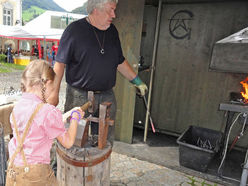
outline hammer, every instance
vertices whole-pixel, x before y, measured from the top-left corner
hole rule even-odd
[[[92,100],[91,100],[87,102],[83,105],[80,107],[82,111],[84,111],[85,112],[88,108],[89,112],[93,112],[93,107],[94,103],[93,105],[94,101],[92,96]],[[63,121],[65,122],[68,121],[66,122],[70,121],[68,120],[70,117],[71,112],[69,111],[63,114]]]
[[[80,120],[80,122],[78,124],[76,139],[75,140],[74,145],[79,147],[83,147],[85,143],[86,143],[88,139],[89,125],[89,120],[87,119],[85,120]],[[82,111],[86,112],[84,111],[88,110],[90,112],[88,113],[93,113],[94,108],[94,92],[92,91],[88,91],[88,99],[89,101],[85,103],[85,104],[80,107]]]
[[[85,112],[88,108],[92,106],[92,102],[90,101],[87,102],[83,105],[80,107],[82,111],[84,111]]]

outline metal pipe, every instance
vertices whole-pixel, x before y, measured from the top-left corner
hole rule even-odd
[[[159,0],[159,4],[158,9],[157,18],[155,32],[155,36],[153,52],[152,62],[151,75],[149,86],[148,98],[148,102],[146,115],[145,124],[144,137],[144,141],[145,143],[147,139],[148,125],[148,121],[150,108],[151,98],[152,88],[154,75],[156,59],[157,55],[158,39],[159,35],[160,25],[162,9],[162,0]]]
[[[245,155],[245,160],[243,169],[242,174],[240,181],[240,186],[246,186],[247,179],[248,173],[248,163],[247,159],[248,153],[248,148]]]
[[[151,115],[149,110],[147,110],[149,114],[150,123],[152,128],[153,133],[155,133],[155,129],[152,119]],[[143,99],[145,104],[146,110],[147,108],[147,102],[145,96],[143,96]]]
[[[246,157],[245,155],[245,160],[243,169],[240,183],[240,186],[246,186],[248,173],[248,163],[247,158],[248,154],[248,150],[247,148]]]

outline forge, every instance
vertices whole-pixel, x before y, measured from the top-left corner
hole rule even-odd
[[[240,133],[235,138],[231,144],[229,151],[234,147],[237,142],[244,134],[244,132],[247,127],[248,123],[247,124],[248,112],[248,105],[247,101],[248,95],[248,88],[247,90],[248,85],[247,82],[248,78],[246,78],[246,80],[239,82],[243,85],[244,91],[239,93],[234,93],[234,92],[230,94],[230,101],[227,103],[222,103],[219,105],[219,109],[227,112],[227,119],[225,128],[223,141],[222,144],[223,144],[221,153],[222,159],[218,171],[219,176],[227,179],[231,179],[223,175],[224,162],[225,162],[230,134],[234,125],[238,122],[243,125]],[[247,182],[248,170],[248,160],[247,162],[248,154],[248,149],[247,149],[243,165],[242,166],[242,173],[240,181],[240,186],[245,186]]]

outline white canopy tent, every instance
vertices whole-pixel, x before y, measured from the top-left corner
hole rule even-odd
[[[22,28],[24,27],[18,26],[12,26],[0,25],[0,37],[3,37],[13,39],[35,39],[37,38],[30,33],[24,29]]]
[[[64,19],[65,22],[67,18],[68,24],[76,20],[84,18],[86,15],[70,13],[66,12],[48,11],[47,11],[45,12],[29,22],[22,28],[26,29],[24,30],[40,38],[53,39],[60,39],[62,34],[64,30],[62,27],[59,28],[55,26],[52,20],[54,20],[57,18],[61,20],[61,22],[62,23],[63,22],[62,20]],[[70,22],[68,21],[71,20]]]
[[[19,41],[22,40],[36,40],[37,43],[40,56],[39,56],[41,59],[41,46],[40,42],[43,41],[45,47],[47,41],[51,41],[55,42],[56,40],[58,43],[62,35],[63,31],[62,29],[39,29],[35,27],[16,26],[12,26],[0,25],[0,37],[5,38],[18,40],[18,44],[17,49],[19,54]]]
[[[63,32],[63,30],[61,29],[38,29],[35,27],[16,26],[12,26],[0,25],[0,37],[3,37],[13,39],[40,40],[48,40],[59,41]]]

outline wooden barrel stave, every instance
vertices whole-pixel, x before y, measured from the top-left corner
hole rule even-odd
[[[104,149],[100,150],[96,147],[91,147],[83,149],[71,149],[67,150],[58,143],[57,148],[57,178],[60,185],[61,186],[110,186],[110,166],[111,150],[111,146],[109,142]],[[83,152],[76,153],[81,150]],[[80,155],[75,155],[74,153],[78,154]],[[77,147],[71,147],[74,148],[79,148]]]

